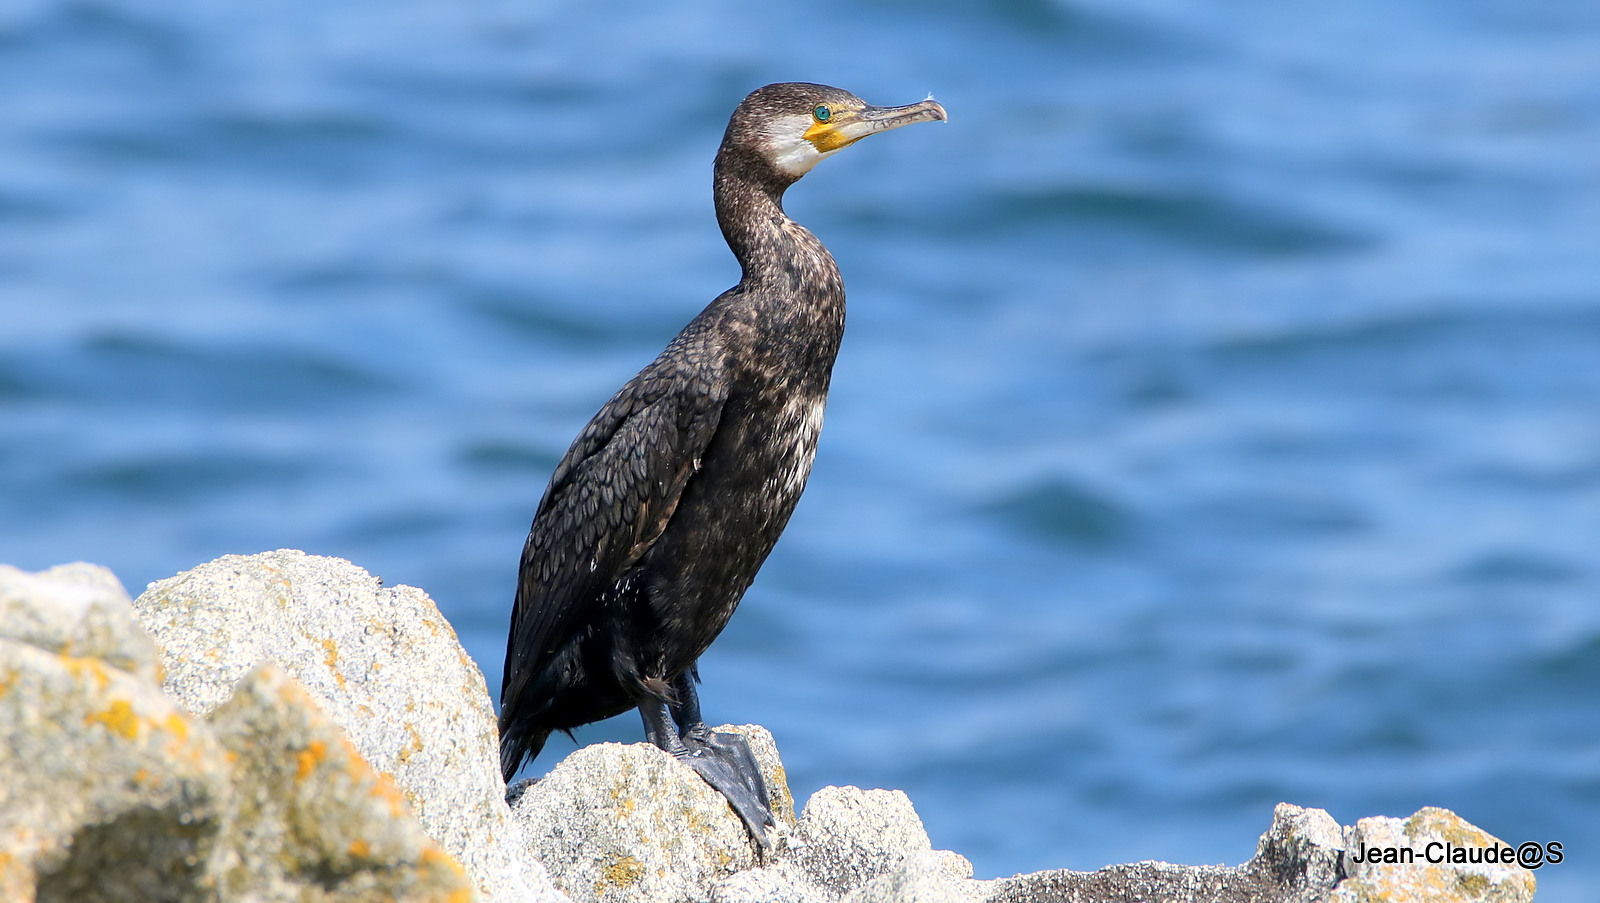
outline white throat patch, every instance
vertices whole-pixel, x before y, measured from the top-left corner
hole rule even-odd
[[[822,152],[804,135],[814,122],[810,115],[799,114],[777,118],[770,122],[765,137],[765,149],[781,171],[796,178],[806,175],[818,162],[838,151]]]

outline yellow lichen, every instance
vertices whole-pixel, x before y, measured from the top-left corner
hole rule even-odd
[[[1419,834],[1430,833],[1458,847],[1487,847],[1503,845],[1497,838],[1463,819],[1451,810],[1435,807],[1424,807],[1407,820],[1404,829],[1408,837],[1416,838]]]
[[[82,679],[86,673],[93,678],[97,690],[104,690],[109,685],[110,677],[104,666],[98,659],[63,656],[63,663],[75,679]]]
[[[165,726],[167,730],[181,740],[187,740],[189,731],[187,722],[180,714],[172,713],[165,721]]]
[[[413,723],[407,722],[402,726],[410,734],[411,740],[399,752],[397,756],[398,761],[402,763],[408,763],[413,755],[425,747],[420,733]]]
[[[139,731],[140,717],[133,712],[131,704],[126,700],[114,700],[106,710],[85,715],[85,724],[99,723],[114,733],[129,739],[137,738]]]
[[[601,895],[608,887],[617,888],[628,888],[639,882],[645,876],[645,865],[637,859],[629,855],[623,855],[604,866],[601,879],[595,886],[596,896]]]

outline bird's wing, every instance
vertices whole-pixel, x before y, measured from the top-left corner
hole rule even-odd
[[[698,372],[684,372],[659,359],[618,392],[587,425],[559,463],[540,504],[522,556],[502,688],[502,718],[507,715],[530,681],[535,679],[608,590],[645,554],[664,530],[719,423],[726,391],[723,384]]]

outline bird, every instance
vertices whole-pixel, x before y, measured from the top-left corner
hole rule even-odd
[[[845,320],[845,291],[837,263],[821,241],[783,212],[784,192],[822,160],[873,134],[924,121],[948,121],[943,106],[931,98],[904,106],[875,107],[842,89],[811,83],[778,83],[758,88],[739,102],[730,119],[713,164],[713,204],[722,234],[742,269],[738,283],[712,300],[654,359],[610,398],[580,432],[556,466],[537,508],[520,560],[500,697],[501,768],[507,782],[541,751],[550,735],[638,708],[648,741],[684,762],[723,795],[764,850],[774,821],[766,787],[744,738],[708,729],[699,710],[697,661],[724,628],[788,522],[810,474]]]

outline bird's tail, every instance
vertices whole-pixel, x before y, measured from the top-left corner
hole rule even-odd
[[[524,724],[502,725],[501,742],[501,766],[504,779],[508,784],[525,762],[536,758],[546,742],[551,732],[550,728],[534,729]]]

